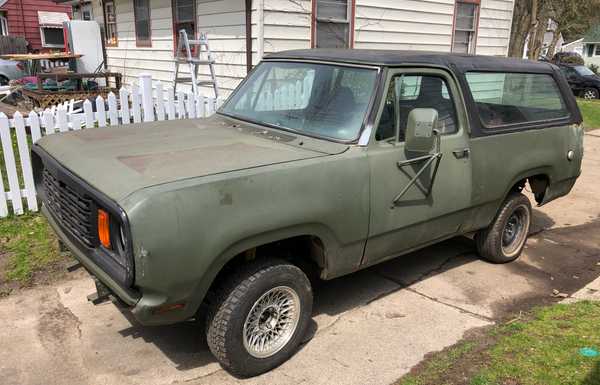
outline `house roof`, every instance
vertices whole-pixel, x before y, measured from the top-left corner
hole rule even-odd
[[[436,52],[418,51],[375,50],[353,49],[308,49],[304,50],[298,50],[284,51],[270,54],[264,59],[314,60],[382,66],[395,66],[411,64],[432,65],[457,68],[461,72],[477,70],[491,70],[513,72],[527,72],[550,73],[554,70],[552,65],[548,63],[512,58],[444,53]]]
[[[588,30],[584,36],[583,41],[585,43],[599,43],[600,41],[600,24],[596,24],[596,25],[592,27]]]

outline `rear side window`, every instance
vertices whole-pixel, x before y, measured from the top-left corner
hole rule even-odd
[[[558,119],[568,117],[569,113],[566,107],[557,84],[552,76],[547,74],[512,73],[468,72],[466,76],[469,87],[475,101],[481,120],[487,128],[501,128],[508,125],[527,123]]]

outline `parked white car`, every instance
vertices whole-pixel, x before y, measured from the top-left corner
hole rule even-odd
[[[22,62],[9,60],[0,59],[0,86],[7,85],[10,80],[18,79],[26,76],[25,67]]]

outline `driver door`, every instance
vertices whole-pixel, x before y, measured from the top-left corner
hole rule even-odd
[[[373,136],[370,141],[368,154],[371,176],[371,208],[369,236],[365,250],[364,263],[373,264],[419,247],[457,234],[466,218],[471,199],[471,165],[468,131],[466,127],[466,114],[462,104],[459,90],[454,81],[445,71],[433,69],[403,69],[389,72],[386,87],[387,92],[375,123]],[[441,157],[436,172],[435,161],[429,165],[398,200],[398,196],[425,165],[425,161],[405,162],[423,155],[410,153],[405,147],[405,137],[408,113],[415,108],[435,109],[439,113],[436,128],[439,132]]]

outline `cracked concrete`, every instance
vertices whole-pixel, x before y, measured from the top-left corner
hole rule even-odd
[[[111,304],[93,306],[86,301],[86,295],[94,290],[90,278],[79,278],[50,287],[40,287],[0,300],[0,318],[4,322],[0,332],[0,383],[5,384],[145,384],[332,384],[387,384],[406,373],[429,352],[440,350],[459,341],[467,330],[505,319],[534,305],[556,302],[552,289],[572,295],[572,299],[600,299],[600,203],[596,198],[600,192],[600,138],[587,135],[584,173],[570,195],[535,211],[534,227],[523,256],[519,261],[506,265],[494,265],[479,260],[474,253],[473,240],[459,237],[354,274],[321,284],[315,288],[315,307],[310,332],[297,354],[280,367],[259,377],[241,381],[224,372],[209,353],[200,325],[194,322],[162,327],[140,327]]]

